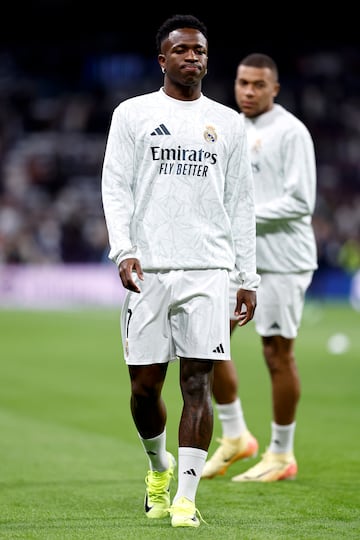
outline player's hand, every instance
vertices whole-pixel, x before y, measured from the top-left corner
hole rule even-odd
[[[135,272],[140,280],[143,281],[144,279],[142,268],[139,260],[135,258],[129,258],[122,261],[119,266],[119,275],[123,285],[125,288],[133,292],[140,293],[141,291],[133,279],[133,273]]]
[[[257,302],[256,292],[243,289],[239,289],[237,292],[237,304],[234,313],[238,320],[238,326],[243,326],[253,319]]]

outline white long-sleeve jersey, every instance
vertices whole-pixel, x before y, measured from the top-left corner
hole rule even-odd
[[[239,285],[250,290],[256,289],[260,279],[256,272],[256,232],[253,179],[244,124],[237,112],[202,95],[195,101],[182,101],[171,98],[162,90],[128,99],[118,105],[113,113],[104,157],[102,179],[102,198],[110,245],[109,258],[119,265],[122,260],[131,257],[139,258],[144,271],[156,271],[178,269],[200,269],[223,268],[238,271]]]
[[[316,243],[312,226],[312,215],[314,210],[316,195],[316,171],[314,147],[310,133],[303,123],[279,104],[275,104],[271,110],[255,118],[246,118],[241,112],[240,116],[245,120],[254,178],[257,237],[257,268],[259,272],[289,273],[313,270],[317,269],[317,258]]]

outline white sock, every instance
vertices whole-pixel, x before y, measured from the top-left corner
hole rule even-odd
[[[283,453],[293,451],[296,421],[289,425],[279,425],[272,421],[271,426],[271,443],[268,450],[275,453]]]
[[[242,407],[241,402],[238,397],[235,401],[229,404],[215,404],[218,412],[218,417],[222,427],[222,433],[223,437],[234,438],[240,437],[247,428]]]
[[[169,468],[169,461],[166,449],[166,429],[162,434],[150,439],[144,439],[138,434],[141,442],[149,460],[149,466],[151,470],[154,470],[159,472],[163,472]]]
[[[179,447],[178,452],[178,488],[173,500],[174,502],[181,497],[185,497],[195,503],[195,498],[202,472],[204,467],[208,452],[200,449],[189,447]]]

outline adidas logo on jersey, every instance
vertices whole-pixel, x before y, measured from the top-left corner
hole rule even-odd
[[[219,346],[218,345],[215,349],[214,348],[212,352],[223,353],[224,353],[224,351],[222,343],[220,343]]]
[[[276,322],[274,322],[270,327],[270,329],[275,329],[279,330],[280,329],[280,325]]]
[[[164,124],[160,124],[150,135],[152,136],[161,135],[170,135],[170,133]]]

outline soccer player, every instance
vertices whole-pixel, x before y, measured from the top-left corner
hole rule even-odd
[[[312,224],[316,193],[316,168],[313,142],[308,130],[301,121],[274,101],[280,89],[277,66],[271,57],[263,54],[250,54],[239,63],[235,83],[235,98],[246,126],[254,179],[257,232],[257,269],[262,278],[257,294],[257,307],[254,317],[255,329],[261,338],[263,353],[270,377],[272,390],[272,410],[271,441],[261,460],[247,471],[232,478],[236,482],[270,482],[296,478],[298,468],[294,453],[294,438],[296,422],[296,411],[300,395],[300,382],[294,352],[295,341],[301,321],[305,295],[317,266],[316,244]],[[231,362],[222,362],[215,365],[213,392],[222,428],[222,437],[220,445],[204,467],[202,477],[209,478],[225,474],[229,466],[237,460],[255,454],[259,443],[247,429],[241,402],[238,396],[238,383],[235,365]],[[230,326],[231,334],[238,324],[235,318],[231,317]],[[230,295],[230,316],[233,312],[233,291]]]
[[[103,163],[102,194],[110,246],[109,258],[117,265],[121,282],[127,291],[121,311],[121,331],[125,361],[128,367],[131,387],[131,413],[150,466],[145,481],[145,513],[148,518],[159,519],[170,515],[172,527],[198,527],[202,518],[194,503],[213,430],[212,379],[215,361],[230,361],[229,306],[229,272],[235,269],[237,285],[233,307],[239,315],[242,305],[241,324],[247,324],[253,317],[256,305],[256,291],[260,278],[256,272],[256,242],[253,180],[244,125],[237,112],[206,97],[201,90],[208,63],[207,27],[193,15],[175,15],[163,23],[156,35],[159,64],[164,75],[163,86],[158,91],[124,100],[113,112]],[[176,462],[167,450],[166,429],[167,414],[162,392],[169,362],[178,359],[183,407],[178,430],[178,486],[171,502],[169,489]]]

